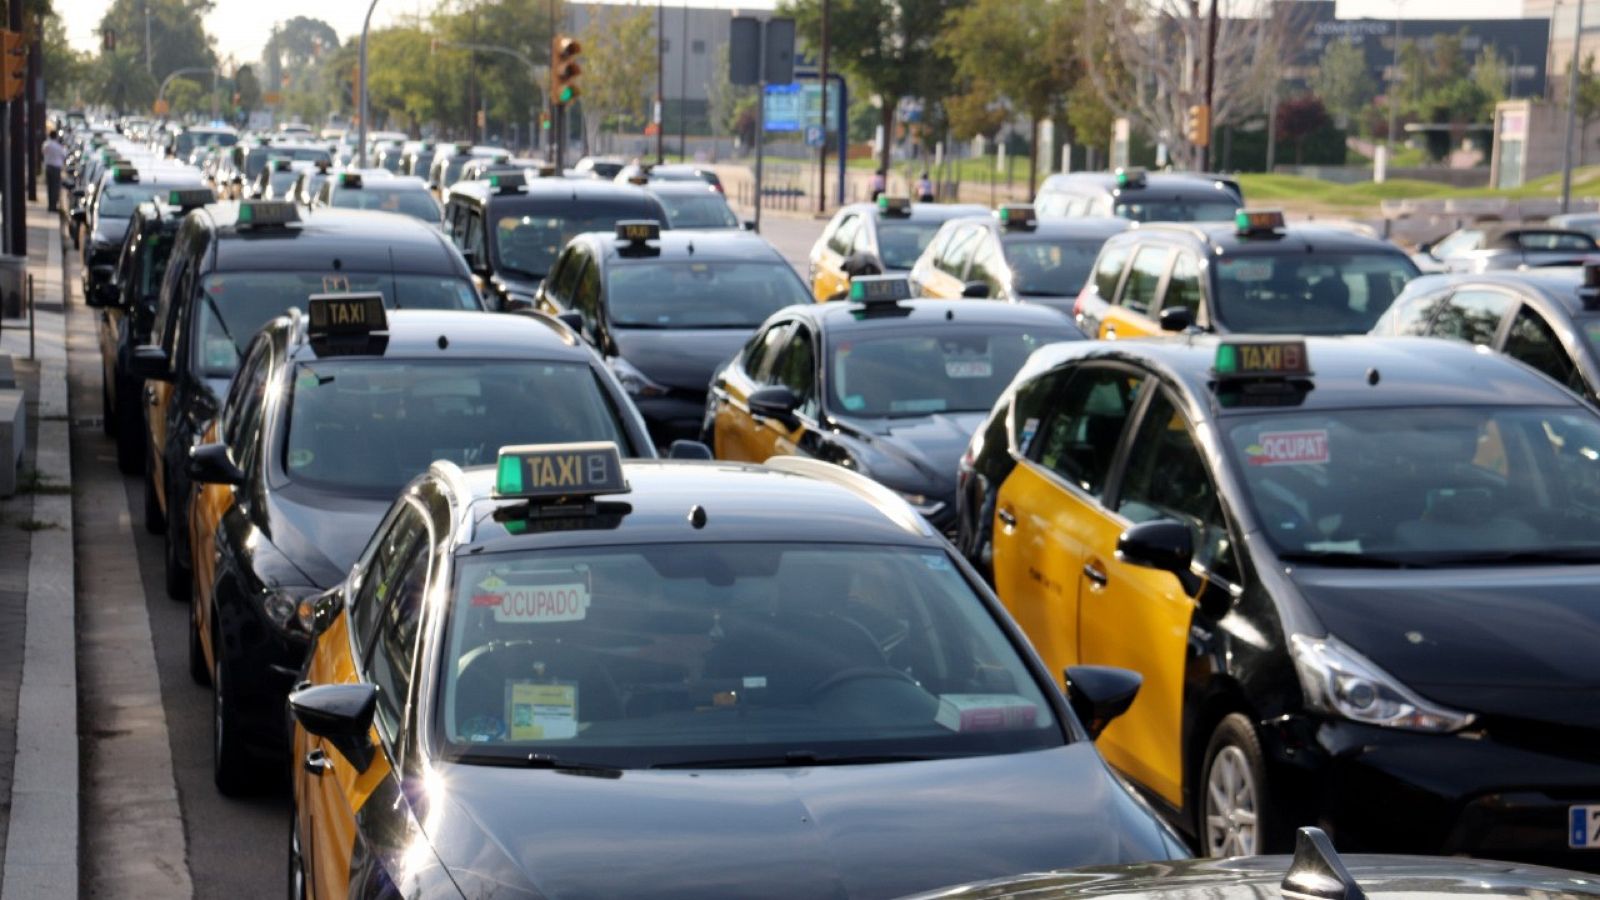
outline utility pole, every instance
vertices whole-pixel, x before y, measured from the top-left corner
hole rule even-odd
[[[1388,123],[1386,139],[1388,164],[1392,165],[1395,136],[1397,130],[1398,90],[1402,24],[1401,13],[1404,0],[1395,0],[1395,26],[1392,45],[1392,60],[1389,91],[1387,100],[1388,112]]]
[[[152,59],[151,16],[149,5],[150,0],[144,0],[143,6],[145,31],[144,46],[147,74],[153,73]]]
[[[687,60],[689,48],[689,7],[686,0],[682,8],[680,52],[680,82],[679,86],[680,102],[679,122],[680,130],[680,156],[684,162],[688,159],[686,147],[687,117]]]
[[[1560,208],[1562,214],[1568,213],[1570,204],[1573,158],[1573,149],[1577,95],[1579,87],[1579,59],[1581,51],[1581,39],[1583,31],[1583,0],[1575,0],[1575,16],[1572,57],[1569,63],[1569,76],[1562,172],[1562,184]]]
[[[820,68],[821,102],[820,119],[823,139],[818,152],[819,178],[818,201],[817,213],[825,213],[827,205],[826,179],[827,175],[828,143],[827,139],[829,106],[828,101],[829,69],[829,32],[830,0],[822,0],[820,22]]]
[[[378,0],[371,0],[365,16],[360,42],[357,93],[358,139],[357,156],[358,168],[367,168],[368,102],[367,80],[368,74],[368,38],[371,18]]]
[[[656,30],[657,56],[656,91],[654,118],[656,145],[656,161],[658,165],[664,162],[664,114],[664,47],[665,43],[664,20],[664,5],[662,0],[657,0],[657,26]]]
[[[1206,135],[1200,149],[1200,171],[1210,171],[1210,150],[1215,78],[1215,54],[1218,26],[1218,10],[1221,0],[1211,0],[1207,29],[1206,58],[1206,77],[1204,94]]]
[[[7,238],[6,251],[15,256],[27,256],[26,215],[24,200],[24,188],[28,141],[25,112],[26,96],[18,96],[7,103],[7,138],[4,189],[4,231]],[[12,0],[8,4],[8,28],[18,36],[26,33],[24,4],[18,0]]]

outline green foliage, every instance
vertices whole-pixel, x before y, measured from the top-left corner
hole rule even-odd
[[[1492,119],[1494,104],[1504,97],[1507,69],[1492,50],[1486,47],[1477,57],[1469,60],[1462,50],[1464,31],[1460,34],[1436,37],[1431,52],[1424,52],[1412,41],[1403,41],[1400,55],[1405,81],[1398,92],[1399,110],[1407,120],[1427,125],[1461,125],[1486,122]],[[1425,146],[1431,158],[1439,160],[1447,156],[1461,129],[1425,131]]]
[[[238,96],[238,105],[247,113],[259,108],[262,103],[262,90],[253,68],[247,64],[238,69],[235,78],[235,91]]]
[[[101,53],[102,59],[108,56],[129,56],[137,60],[143,69],[145,63],[144,44],[146,6],[149,10],[151,41],[149,63],[150,73],[156,85],[169,74],[180,69],[195,67],[212,68],[217,61],[202,19],[213,7],[211,0],[114,0],[100,21],[99,32],[113,31],[117,37],[117,50],[111,54]],[[100,78],[98,85],[102,97],[122,93],[138,93],[107,84]],[[119,64],[102,70],[105,75],[123,71]],[[152,100],[156,91],[152,88],[146,96]]]
[[[59,16],[52,13],[41,19],[43,56],[42,67],[46,88],[53,103],[64,105],[79,105],[90,86],[88,77],[93,65],[93,55],[74,50],[68,42],[64,24]]]
[[[90,67],[87,75],[90,88],[86,95],[89,101],[107,106],[120,113],[145,112],[149,110],[156,96],[158,85],[153,76],[149,74],[138,51],[120,45],[116,52],[101,54]]]
[[[1342,126],[1357,122],[1376,94],[1376,85],[1368,70],[1364,52],[1347,38],[1331,42],[1325,48],[1316,77],[1311,84],[1312,89]]]
[[[595,138],[601,130],[632,130],[642,127],[646,120],[648,88],[655,76],[656,56],[655,18],[653,10],[643,7],[626,7],[608,4],[590,6],[590,19],[580,38],[583,49],[583,66],[581,103],[587,128]]]
[[[209,109],[209,98],[207,89],[197,82],[187,77],[176,77],[168,83],[164,96],[170,104],[171,114],[178,116],[190,115],[201,112],[202,108]]]

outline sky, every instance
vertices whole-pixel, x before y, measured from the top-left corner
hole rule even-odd
[[[215,0],[215,8],[206,21],[208,29],[216,38],[221,57],[233,55],[241,62],[255,60],[274,23],[302,15],[324,19],[344,38],[358,36],[367,5],[358,0]],[[1520,3],[1512,0],[1403,0],[1403,13],[1406,18],[1499,18],[1520,14]],[[99,46],[95,29],[110,0],[54,0],[55,9],[62,15],[71,43],[79,49],[92,50]],[[1393,18],[1396,0],[1338,0],[1339,17]],[[431,8],[434,0],[380,0],[373,17],[373,27],[382,27],[397,15],[414,13]],[[772,5],[771,1],[700,0],[696,5],[757,7]]]

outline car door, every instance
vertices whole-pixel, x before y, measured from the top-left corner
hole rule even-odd
[[[1151,243],[1140,246],[1135,253],[1119,294],[1111,305],[1104,310],[1099,335],[1103,339],[1111,339],[1143,336],[1158,333],[1158,329],[1151,317],[1160,297],[1173,256],[1173,248],[1164,244]]]
[[[969,225],[957,227],[932,260],[925,280],[919,282],[924,296],[940,298],[958,298],[962,296],[965,273],[972,256],[972,250],[983,228]]]
[[[571,307],[572,295],[587,258],[580,246],[569,246],[560,255],[550,274],[543,283],[540,294],[540,309],[552,315],[560,313]]]
[[[1547,319],[1531,304],[1524,302],[1517,311],[1506,331],[1500,346],[1502,352],[1540,371],[1591,402],[1595,401],[1595,386],[1588,383],[1579,365]]]
[[[160,312],[152,340],[161,347],[168,364],[168,379],[149,379],[145,383],[146,414],[149,442],[147,456],[155,496],[164,509],[165,499],[165,472],[162,463],[168,440],[169,421],[177,379],[183,376],[179,349],[192,298],[193,271],[199,264],[197,246],[201,244],[198,227],[186,226],[181,233],[161,289]]]
[[[353,600],[318,638],[307,667],[308,685],[370,682],[378,687],[378,708],[370,738],[378,750],[366,771],[360,771],[330,743],[295,726],[296,806],[308,881],[318,898],[348,896],[351,863],[360,839],[357,816],[375,789],[390,775],[409,698],[421,613],[428,579],[433,541],[425,512],[409,498],[401,502],[369,546],[353,586]]]
[[[995,590],[1052,671],[1058,672],[1079,662],[1079,587],[1090,546],[1103,529],[1101,501],[1128,422],[1148,378],[1140,370],[1117,364],[1091,362],[1074,365],[1046,376],[1047,399],[1018,403],[1041,414],[1017,424],[1019,463],[998,490],[993,527],[993,568]]]
[[[757,461],[780,455],[812,455],[803,449],[815,444],[806,438],[817,431],[821,403],[818,364],[820,356],[815,328],[806,323],[798,321],[785,337],[783,346],[773,364],[769,381],[774,384],[788,386],[799,402],[792,422],[786,423],[775,418],[762,418],[753,434]]]
[[[1239,583],[1232,542],[1219,497],[1190,423],[1166,388],[1148,391],[1124,458],[1118,465],[1107,501],[1090,515],[1085,560],[1078,583],[1079,610],[1078,657],[1081,663],[1124,667],[1141,673],[1145,680],[1132,707],[1097,739],[1104,758],[1175,806],[1182,804],[1183,773],[1182,704],[1191,623],[1196,603],[1171,573],[1124,563],[1116,557],[1117,538],[1132,524],[1170,518],[1190,526],[1195,548],[1194,564],[1220,587]]]
[[[848,288],[849,280],[842,267],[845,258],[850,252],[863,221],[860,213],[848,212],[842,214],[838,223],[820,242],[813,256],[811,277],[813,298],[819,302],[824,302]]]
[[[1099,336],[1106,311],[1116,298],[1133,249],[1130,243],[1108,243],[1102,249],[1096,261],[1092,275],[1074,303],[1074,318],[1079,328],[1085,335]]]
[[[1201,262],[1191,251],[1177,249],[1174,261],[1158,303],[1152,310],[1151,318],[1158,324],[1163,313],[1170,309],[1187,309],[1192,324],[1200,328],[1209,330],[1212,319],[1208,312],[1205,281],[1201,276]]]
[[[737,359],[725,368],[710,388],[709,402],[713,404],[713,453],[719,459],[763,462],[767,456],[757,456],[759,446],[765,446],[755,435],[761,425],[749,411],[748,398],[753,391],[767,383],[772,367],[779,355],[792,324],[790,320],[780,320],[759,331],[746,345]]]

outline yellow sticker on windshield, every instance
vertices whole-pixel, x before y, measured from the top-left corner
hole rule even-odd
[[[508,721],[510,726],[510,736],[513,741],[521,741],[574,738],[577,734],[577,686],[573,684],[545,684],[520,681],[507,684]]]

